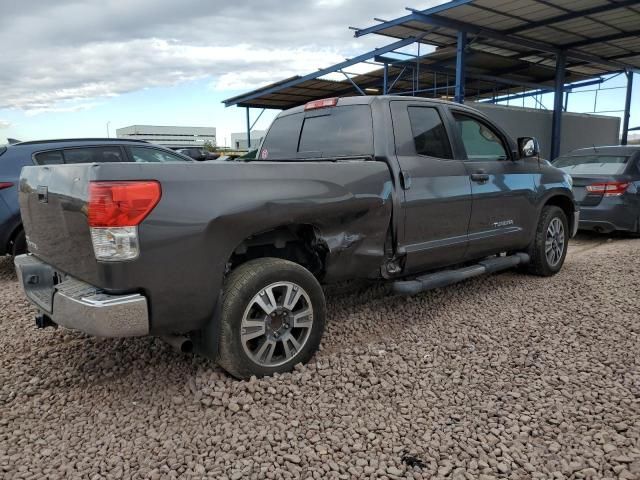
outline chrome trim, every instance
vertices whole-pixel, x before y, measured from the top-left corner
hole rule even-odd
[[[574,218],[573,224],[571,228],[571,238],[575,237],[578,231],[580,219],[580,210],[576,210],[574,211],[573,220]]]
[[[72,329],[79,330],[91,335],[102,337],[119,337],[142,336],[149,334],[149,312],[146,298],[140,294],[111,295],[94,286],[71,277],[67,276],[63,281],[52,287],[53,291],[52,309],[44,311],[56,324]],[[53,268],[32,255],[22,255],[15,258],[16,269],[27,299],[39,309],[43,310],[41,302],[36,294],[37,286],[50,281],[46,277],[53,272]],[[24,281],[23,269],[27,266],[31,267],[31,276],[39,273],[33,273],[38,267],[43,277],[33,284]]]

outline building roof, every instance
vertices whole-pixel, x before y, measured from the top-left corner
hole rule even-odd
[[[424,11],[411,10],[408,15],[367,28],[355,30],[356,37],[373,33],[397,39],[394,44],[308,75],[289,78],[226,100],[224,104],[251,107],[286,109],[316,99],[334,96],[350,96],[365,93],[376,94],[382,88],[384,68],[336,81],[320,78],[332,72],[338,72],[359,60],[373,61],[382,67],[383,62],[390,62],[388,76],[391,93],[424,96],[453,96],[454,85],[457,31],[467,32],[469,40],[465,89],[468,97],[480,99],[528,90],[551,90],[554,82],[556,54],[564,52],[567,57],[565,82],[569,83],[623,70],[640,68],[640,6],[638,0],[455,0]],[[415,42],[437,46],[436,51],[416,59],[402,61],[384,55]]]

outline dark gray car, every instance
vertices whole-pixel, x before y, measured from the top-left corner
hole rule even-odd
[[[18,203],[18,183],[21,170],[24,166],[35,165],[46,165],[117,162],[184,162],[192,159],[160,146],[137,140],[86,138],[84,139],[66,139],[14,142],[6,146],[0,146],[0,255],[10,254],[15,255],[24,253],[27,247]]]
[[[617,231],[640,233],[640,146],[607,146],[581,149],[576,150],[555,160],[553,165],[570,174],[573,180],[573,191],[576,200],[579,204],[581,213],[579,225],[580,229],[606,233]]]
[[[272,124],[254,160],[176,164],[99,164],[24,167],[20,182],[20,201],[31,254],[17,257],[15,263],[26,294],[40,311],[39,325],[53,323],[100,336],[160,335],[183,348],[190,342],[232,374],[244,378],[282,372],[310,359],[319,345],[325,323],[326,302],[320,284],[352,279],[387,279],[396,293],[410,294],[513,267],[522,267],[534,275],[549,276],[560,271],[579,217],[571,191],[570,176],[538,158],[537,142],[527,137],[515,141],[480,112],[463,105],[417,98],[383,96],[324,99],[280,113]]]

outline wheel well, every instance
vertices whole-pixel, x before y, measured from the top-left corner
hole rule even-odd
[[[14,241],[21,231],[23,231],[23,227],[22,223],[19,223],[13,230],[9,236],[7,240],[7,245],[5,245],[5,248],[8,253],[11,253]]]
[[[571,229],[573,225],[574,219],[574,205],[571,199],[565,196],[561,195],[557,195],[548,199],[545,205],[552,205],[561,208],[564,212],[569,222],[569,228]]]
[[[305,267],[319,279],[324,273],[324,263],[327,250],[324,243],[320,241],[317,230],[311,225],[287,225],[253,235],[245,239],[233,252],[227,265],[227,272],[250,260],[258,258],[271,257],[286,259]]]

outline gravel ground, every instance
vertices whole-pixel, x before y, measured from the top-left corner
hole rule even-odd
[[[563,271],[549,280],[508,273],[472,280],[463,284],[409,298],[388,297],[378,286],[329,295],[329,324],[321,351],[310,364],[280,377],[244,382],[233,380],[207,361],[175,352],[157,339],[100,340],[67,330],[35,330],[32,311],[20,293],[8,259],[0,259],[0,478],[391,478],[610,478],[631,479],[640,477],[640,240],[585,237],[574,243]]]

